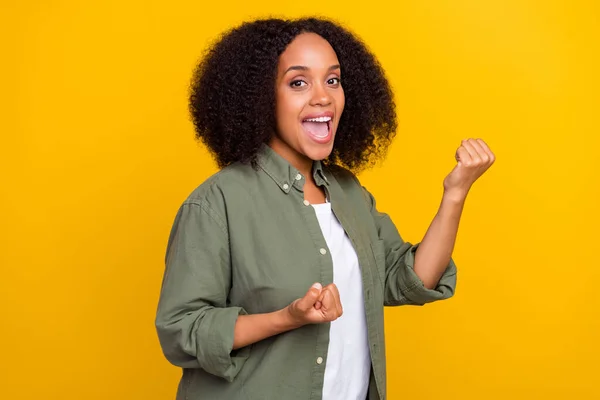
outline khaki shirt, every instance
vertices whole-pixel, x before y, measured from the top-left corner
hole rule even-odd
[[[319,282],[324,286],[333,282],[333,263],[313,208],[303,199],[304,176],[265,144],[259,154],[257,168],[239,163],[226,167],[203,183],[187,198],[178,211],[168,242],[165,271],[155,324],[163,351],[168,361],[184,369],[176,399],[201,400],[218,400],[321,399],[329,338],[329,323],[309,325],[268,338],[232,352],[235,322],[239,314],[267,313],[282,309],[305,294],[314,282]],[[390,218],[376,209],[375,200],[352,173],[340,167],[315,162],[312,171],[315,182],[325,190],[335,215],[347,233],[357,254],[362,276],[364,302],[372,367],[368,396],[370,400],[386,398],[386,373],[383,306],[418,305],[452,297],[456,283],[456,267],[452,260],[434,290],[427,289],[413,270],[417,245],[404,242]]]

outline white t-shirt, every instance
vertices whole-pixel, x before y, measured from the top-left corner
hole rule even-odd
[[[343,315],[330,324],[330,337],[324,379],[323,400],[365,400],[367,395],[371,364],[367,335],[367,327],[362,288],[362,278],[356,253],[346,233],[332,211],[330,203],[313,204],[322,231],[330,252],[333,262],[333,280],[339,290],[341,303],[343,308]]]

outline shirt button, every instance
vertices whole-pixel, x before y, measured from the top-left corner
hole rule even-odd
[[[289,185],[286,183],[285,184],[284,183],[282,187],[284,190],[288,190],[289,189]]]
[[[322,255],[325,255],[327,252],[328,251],[324,248],[322,248],[319,250]]]
[[[295,177],[295,179],[299,181],[300,180],[302,179],[302,175],[298,173]]]
[[[323,363],[323,359],[322,357],[318,357],[316,361],[319,365]]]
[[[304,200],[303,203],[305,206],[309,206],[310,204],[308,200]]]

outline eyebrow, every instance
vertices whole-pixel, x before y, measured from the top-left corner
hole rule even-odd
[[[296,65],[288,68],[284,73],[284,75],[288,73],[289,71],[296,70],[303,71],[307,71],[311,68],[305,67],[307,66]],[[333,65],[328,68],[328,71],[337,70],[335,69],[340,69],[340,65],[338,64],[334,65]]]

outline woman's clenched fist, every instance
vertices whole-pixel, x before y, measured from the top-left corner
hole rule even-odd
[[[287,307],[288,314],[296,326],[300,326],[334,321],[342,315],[343,311],[338,290],[335,284],[330,284],[324,287],[319,283],[315,283],[302,298],[296,300]]]
[[[455,157],[457,164],[447,177],[444,180],[444,191],[460,197],[465,197],[473,184],[495,161],[495,155],[482,139],[465,139],[455,153]]]

